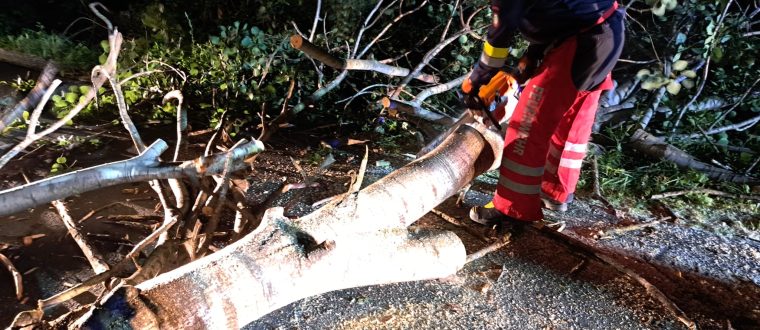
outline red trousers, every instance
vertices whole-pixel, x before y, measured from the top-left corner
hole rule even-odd
[[[528,83],[521,96],[507,127],[498,188],[493,200],[495,207],[504,214],[523,221],[537,221],[543,218],[540,196],[541,192],[553,200],[564,202],[574,190],[578,181],[582,162],[585,155],[601,91],[611,88],[612,82],[609,73],[601,84],[590,90],[579,91],[571,79],[573,59],[577,49],[576,38],[570,37],[547,53],[536,74]]]

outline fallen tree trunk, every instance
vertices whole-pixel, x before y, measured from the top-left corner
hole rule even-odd
[[[36,70],[42,70],[45,68],[49,61],[45,59],[36,56],[13,51],[0,48],[0,62],[4,62],[23,67]]]
[[[432,152],[360,191],[348,194],[305,217],[293,220],[283,217],[281,209],[270,210],[259,228],[240,241],[212,255],[135,286],[122,285],[77,322],[81,327],[96,328],[117,324],[140,328],[238,328],[298,299],[334,290],[359,286],[445,277],[455,273],[466,261],[465,251],[461,241],[450,232],[409,232],[406,227],[468,183],[477,175],[498,164],[502,141],[499,135],[479,125],[463,125]]]

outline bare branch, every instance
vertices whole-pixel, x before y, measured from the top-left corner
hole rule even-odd
[[[708,129],[709,130],[713,129],[717,123],[718,123],[725,118],[725,116],[742,104],[745,99],[751,92],[758,83],[759,81],[760,83],[760,78],[759,78],[754,81],[754,82],[740,98],[736,101],[732,107],[728,109],[721,113],[721,115],[712,123]]]
[[[19,301],[23,299],[23,292],[24,294],[23,285],[23,280],[20,272],[16,268],[11,261],[11,260],[1,253],[0,254],[0,263],[2,263],[11,274],[13,278],[16,293],[16,297]]]
[[[317,0],[317,6],[316,11],[314,17],[313,23],[309,38],[308,40],[313,42],[317,27],[321,11],[322,4],[322,0]]]
[[[97,254],[85,236],[81,234],[76,224],[70,216],[64,203],[60,200],[56,200],[51,202],[58,212],[64,224],[72,237],[80,248],[96,274],[102,273],[108,270],[109,268],[108,264]]]
[[[428,0],[424,0],[416,7],[406,12],[402,13],[396,17],[381,30],[362,50],[355,58],[362,58],[369,50],[394,24],[402,19],[407,16],[419,10],[425,6],[428,2]]]
[[[169,147],[165,142],[159,139],[139,155],[130,159],[101,165],[64,174],[5,190],[0,192],[0,215],[8,215],[42,204],[87,191],[123,183],[146,181],[157,179],[179,178],[183,177],[196,178],[209,175],[220,174],[223,170],[225,158],[232,152],[233,171],[247,166],[243,161],[252,155],[264,150],[263,144],[259,141],[252,141],[234,150],[208,157],[203,157],[179,163],[161,163],[157,157]]]
[[[452,42],[468,32],[470,30],[462,30],[440,43],[427,52],[421,61],[410,74],[406,76],[395,90],[389,96],[392,98],[396,98],[400,95],[402,90],[410,83],[412,79],[421,73],[421,72],[436,55],[441,51],[448,45]]]
[[[177,140],[173,157],[173,161],[178,161],[179,155],[180,150],[182,145],[184,132],[187,130],[187,115],[186,110],[182,108],[183,98],[182,93],[178,90],[172,90],[164,96],[162,101],[164,104],[168,102],[172,99],[176,99],[178,103],[177,106],[177,117],[176,121],[177,129],[176,128]]]
[[[400,76],[404,77],[410,74],[410,69],[398,67],[380,63],[379,61],[350,59],[344,60],[338,58],[330,54],[326,51],[312,44],[302,37],[298,35],[292,35],[290,41],[292,47],[301,51],[313,58],[335,69],[342,70],[373,71],[385,74],[391,76]],[[436,76],[422,73],[418,73],[414,78],[428,83],[436,83],[438,79]]]
[[[94,2],[89,4],[89,7],[94,14],[96,16],[100,19],[106,24],[109,34],[115,33],[114,32],[114,28],[110,20],[102,14],[100,12],[96,7],[100,7],[107,12],[110,12],[102,3],[98,2]]]

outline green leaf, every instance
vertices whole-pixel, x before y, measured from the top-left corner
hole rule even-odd
[[[100,42],[100,46],[105,53],[109,52],[110,48],[108,40],[103,40]]]
[[[59,157],[56,159],[56,163],[59,164],[66,164],[67,162],[67,158],[62,156],[63,157]]]
[[[666,88],[669,93],[673,95],[677,95],[680,92],[681,88],[681,84],[677,82],[673,81],[669,83]]]
[[[686,41],[687,37],[685,34],[679,32],[677,35],[676,40],[676,45],[680,45],[684,43]]]
[[[77,93],[69,92],[64,95],[66,101],[71,104],[77,102],[79,96]]]
[[[651,71],[647,69],[642,69],[637,72],[636,77],[640,79],[643,79],[650,75],[651,75]]]
[[[253,42],[251,38],[250,37],[246,37],[241,40],[241,46],[246,47],[244,48],[249,48],[252,46]]]
[[[226,90],[228,87],[229,86],[225,83],[224,83],[219,86],[220,90]]]
[[[99,56],[99,63],[101,64],[105,64],[107,60],[107,55],[105,54],[103,54]]]
[[[721,60],[723,56],[723,51],[722,47],[715,47],[713,50],[712,54],[712,58],[716,61],[721,61]]]
[[[467,35],[464,35],[460,36],[458,40],[460,44],[464,44],[463,45],[467,43],[468,41],[468,37]]]
[[[652,13],[657,16],[662,16],[665,14],[666,8],[664,4],[659,4],[661,5],[654,6],[652,9]]]
[[[30,114],[28,111],[24,111],[22,114],[22,117],[25,122],[29,120]]]
[[[210,36],[210,42],[214,45],[218,45],[220,42],[220,38],[216,36],[212,36],[211,38]]]
[[[679,60],[673,63],[673,70],[677,71],[681,71],[687,68],[688,64],[688,62],[684,60]]]
[[[80,94],[84,95],[88,93],[90,91],[91,87],[86,85],[81,85],[80,87],[79,85],[79,90]]]
[[[686,79],[681,82],[682,86],[688,89],[690,89],[694,87],[695,85],[694,81],[690,79]]]
[[[59,95],[53,95],[51,99],[52,99],[56,108],[63,108],[67,106],[69,104]]]

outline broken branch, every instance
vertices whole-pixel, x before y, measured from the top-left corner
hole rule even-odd
[[[23,300],[23,281],[21,273],[19,272],[10,260],[10,259],[1,253],[0,254],[0,263],[2,263],[11,274],[13,278],[16,294],[17,300]]]
[[[138,156],[122,161],[114,162],[71,172],[9,189],[0,192],[0,215],[6,215],[21,211],[48,202],[88,191],[123,183],[146,181],[157,179],[180,178],[196,178],[209,175],[220,174],[223,170],[225,160],[230,154],[234,170],[238,170],[247,166],[243,161],[252,155],[264,150],[263,143],[255,140],[230,151],[208,157],[203,157],[179,163],[161,163],[157,157],[169,147],[164,141],[159,139]]]
[[[404,77],[410,74],[410,70],[406,68],[398,67],[385,64],[372,60],[349,59],[343,60],[336,57],[330,54],[326,51],[314,45],[305,38],[299,35],[293,35],[290,39],[291,46],[300,51],[332,68],[339,70],[373,71],[391,76],[395,76]],[[429,83],[434,83],[438,81],[437,77],[433,75],[418,73],[413,78]]]

